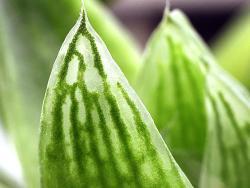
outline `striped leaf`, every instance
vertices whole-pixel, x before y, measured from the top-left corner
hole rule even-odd
[[[104,44],[88,22],[84,8],[81,16],[67,37],[60,51],[53,68],[45,97],[41,119],[40,152],[41,177],[42,187],[134,187],[192,187],[174,160],[156,128],[150,116],[112,58]]]
[[[182,15],[178,10],[170,13],[166,12],[164,17],[160,25],[154,33],[148,44],[143,60],[143,66],[138,80],[136,89],[148,109],[164,139],[169,145],[171,151],[181,167],[187,175],[192,183],[197,186],[199,179],[200,168],[206,140],[206,129],[207,125],[206,121],[205,94],[205,76],[202,70],[204,65],[200,64],[202,53],[199,47],[194,42],[187,29],[187,24]]]
[[[33,1],[27,0],[0,0],[0,116],[6,129],[15,143],[23,169],[25,181],[29,188],[39,187],[38,142],[39,122],[43,98],[52,65],[62,41],[79,14],[80,8],[80,0],[60,0],[56,1],[46,0],[37,0]],[[92,19],[91,20],[99,34],[104,38],[113,56],[116,60],[120,59],[122,61],[117,61],[118,64],[123,64],[123,69],[131,82],[137,68],[136,64],[138,57],[136,51],[130,53],[135,47],[133,43],[116,21],[98,2],[88,0],[88,12]],[[107,33],[107,28],[113,31]],[[117,48],[118,43],[123,48]],[[104,18],[105,24],[101,22]]]
[[[246,188],[250,187],[250,183],[249,179],[250,169],[249,170],[250,163],[250,97],[249,93],[223,71],[219,67],[213,66],[209,66],[207,78],[207,106],[209,127],[208,132],[206,149],[201,178],[201,187],[207,188],[218,187],[239,187]]]
[[[246,143],[250,141],[246,134],[250,120],[249,111],[249,95],[242,86],[217,66],[215,61],[207,48],[191,26],[183,14],[179,11],[174,11],[170,13],[167,12],[161,24],[154,34],[149,43],[144,58],[144,66],[139,77],[137,88],[139,95],[142,99],[152,115],[163,137],[169,145],[171,151],[193,185],[198,186],[200,173],[201,171],[205,148],[208,150],[205,155],[216,155],[214,160],[207,156],[207,160],[204,168],[207,174],[203,176],[202,185],[206,187],[216,187],[213,183],[209,186],[208,182],[210,181],[209,174],[216,177],[218,181],[225,185],[235,187],[229,179],[233,176],[240,181],[246,182],[232,165],[233,163],[229,162],[230,168],[230,176],[223,178],[220,175],[220,171],[227,171],[222,164],[223,155],[218,155],[218,151],[224,153],[224,150],[229,150],[232,145],[238,149],[245,151],[245,165],[249,159],[249,149]],[[220,118],[224,133],[220,135],[215,118]],[[237,152],[232,152],[230,159],[235,155],[239,159],[243,156]],[[225,141],[220,144],[213,135],[216,135]],[[234,144],[227,144],[226,141],[231,135]],[[214,103],[220,106],[217,113],[215,109],[211,109]],[[239,169],[246,176],[245,169],[242,165]],[[230,110],[232,106],[236,106],[233,111]],[[206,166],[211,164],[211,169]],[[215,97],[214,102],[211,97]],[[233,115],[235,120],[231,119]]]

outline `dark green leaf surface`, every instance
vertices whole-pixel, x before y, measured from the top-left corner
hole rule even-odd
[[[192,187],[172,157],[167,147],[156,128],[150,116],[130,86],[122,73],[112,58],[104,44],[90,25],[83,9],[83,13],[76,24],[67,37],[60,51],[53,68],[45,97],[41,119],[40,156],[42,187],[135,187]]]
[[[219,182],[226,187],[235,187],[235,179],[239,179],[240,182],[246,186],[246,179],[242,178],[248,174],[243,164],[249,164],[249,135],[247,138],[247,132],[250,120],[249,105],[250,101],[249,94],[239,83],[235,81],[226,73],[217,66],[215,61],[200,38],[194,31],[185,17],[180,11],[174,11],[170,13],[167,12],[159,28],[156,30],[147,47],[144,58],[144,65],[138,80],[137,91],[151,114],[164,139],[169,145],[171,151],[191,182],[198,187],[199,180],[205,148],[207,148],[206,156],[207,160],[203,169],[207,172],[203,177],[203,187],[216,187],[216,182]],[[229,174],[222,178],[222,171],[228,171],[222,160],[224,155],[220,154],[232,149],[236,148],[245,152],[244,156],[238,152],[229,152],[230,158],[237,158],[240,160],[243,156],[242,166],[238,167],[238,172],[233,166],[233,162],[229,160],[227,165],[231,167]],[[217,178],[215,183],[209,174]],[[220,118],[220,123],[217,125],[216,118]],[[232,143],[226,140],[231,138]],[[214,161],[209,157],[213,155]],[[217,140],[223,139],[223,143]],[[222,126],[221,131],[218,126]],[[216,139],[214,135],[219,136]]]

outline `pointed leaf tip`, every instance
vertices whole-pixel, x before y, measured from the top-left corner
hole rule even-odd
[[[115,63],[104,44],[83,15],[67,37],[60,51],[52,71],[44,102],[41,120],[40,150],[41,180],[43,187],[114,187],[120,186],[145,187],[168,187],[173,184],[179,187],[192,187],[191,185],[174,160],[156,128],[149,114],[135,93],[131,88],[119,68]]]

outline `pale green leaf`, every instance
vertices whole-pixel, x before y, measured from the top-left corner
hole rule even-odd
[[[42,187],[135,187],[192,187],[172,157],[167,147],[156,128],[149,114],[110,55],[104,43],[90,25],[83,8],[83,12],[76,24],[66,38],[53,67],[45,97],[41,119],[40,153],[41,175]]]
[[[207,75],[207,106],[209,127],[207,135],[207,140],[206,149],[201,178],[200,186],[205,188],[222,187],[237,187],[248,188],[250,185],[249,177],[250,171],[249,167],[250,163],[250,95],[239,83],[235,81],[226,73],[218,67],[214,65],[209,67]]]
[[[200,66],[202,52],[187,29],[188,25],[179,11],[175,11],[166,14],[160,25],[154,33],[148,44],[143,60],[143,67],[139,76],[136,89],[152,116],[157,126],[163,137],[169,146],[171,151],[183,170],[188,176],[194,185],[198,185],[201,164],[206,140],[206,129],[207,125],[206,120],[205,97],[205,76],[202,70],[202,63]]]
[[[61,42],[79,14],[80,8],[78,0],[70,1],[58,0],[60,1],[53,1],[5,0],[0,0],[0,98],[0,116],[9,134],[14,141],[16,145],[23,168],[25,180],[28,187],[39,187],[38,148],[38,129],[43,96],[45,92],[50,70]],[[103,28],[113,29],[114,33],[104,34],[104,37],[110,45],[115,41],[125,48],[112,48],[111,50],[115,57],[122,60],[121,63],[125,63],[124,59],[128,59],[128,69],[130,72],[132,68],[132,59],[136,65],[138,54],[135,52],[127,55],[126,48],[129,48],[128,52],[135,48],[130,39],[126,40],[126,36],[121,27],[117,25],[116,21],[110,20],[111,17],[104,8],[93,2],[92,4],[88,3],[90,15],[95,15],[94,17],[97,21],[93,20],[98,31],[103,32]],[[105,20],[105,27],[103,22],[98,21],[100,18]],[[118,54],[122,54],[120,59]]]
[[[250,66],[250,16],[249,11],[250,13],[250,8],[248,5],[245,9],[241,10],[239,15],[223,29],[222,33],[218,36],[213,46],[213,50],[217,59],[219,64],[228,71],[246,86],[250,91],[250,78],[249,74]]]
[[[247,187],[246,177],[247,175],[245,165],[249,164],[249,138],[248,134],[250,118],[249,114],[249,94],[239,83],[235,81],[226,73],[217,66],[215,61],[209,51],[183,14],[179,11],[174,11],[166,14],[160,25],[153,35],[147,47],[144,58],[144,66],[138,79],[137,89],[140,96],[152,115],[161,133],[169,146],[171,151],[183,170],[194,185],[198,187],[201,169],[203,165],[203,170],[207,174],[203,176],[202,185],[209,187],[216,187],[216,183],[212,182],[211,176],[223,185],[233,187],[237,186],[235,179],[243,185]],[[244,151],[244,156],[239,152],[228,153],[230,160],[234,157],[239,159],[245,157],[238,169],[234,169],[232,161],[227,162],[231,169],[225,177],[222,177],[222,171],[228,171],[222,161],[225,154],[218,155],[213,152],[215,150],[222,153],[226,150],[234,149]],[[217,123],[215,118],[220,118],[220,124],[223,128],[223,134],[219,133]],[[217,113],[211,106],[213,96],[215,104],[220,106]],[[205,154],[207,159],[204,165],[202,163],[204,156],[205,147],[207,150]],[[219,134],[219,138],[224,140],[221,144],[214,135]],[[226,140],[230,138],[233,144]],[[215,155],[211,161],[211,155]]]

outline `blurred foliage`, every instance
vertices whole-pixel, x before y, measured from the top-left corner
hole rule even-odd
[[[250,9],[249,7],[243,10],[242,10],[240,15],[224,29],[222,33],[218,37],[213,47],[213,50],[221,66],[231,73],[234,76],[238,79],[250,90]]]
[[[80,1],[41,1],[25,0],[21,1],[17,0],[2,0],[0,7],[0,25],[0,43],[1,47],[0,66],[0,95],[1,115],[3,123],[14,140],[19,153],[28,187],[39,187],[38,162],[38,128],[43,97],[52,65],[61,43],[66,34],[74,23],[80,11]],[[125,32],[119,33],[121,30],[119,26],[103,7],[94,2],[88,4],[89,15],[93,14],[98,23],[94,24],[96,29],[106,42],[108,45],[111,40],[111,52],[121,54],[121,58],[117,57],[124,64],[125,59],[128,58],[128,66],[123,66],[131,71],[134,69],[130,67],[139,62],[135,60],[139,57],[135,52],[126,55],[127,50],[129,52],[134,48],[136,48],[131,40],[125,36]],[[113,41],[118,42],[124,48],[113,48]],[[111,29],[114,28],[112,33],[108,33],[102,29],[107,28]],[[97,21],[101,19],[106,21],[104,22]],[[101,33],[104,32],[104,37]]]
[[[6,131],[3,129],[1,121],[2,122],[1,117],[0,120],[0,167],[0,187],[3,188],[20,188],[24,187],[21,177],[17,177],[21,174],[18,174],[20,169],[20,164],[17,158],[17,155],[15,151],[13,151],[14,149],[11,144],[11,140],[9,140]],[[11,166],[16,168],[12,169],[11,169]],[[11,163],[11,164],[8,163],[12,162]],[[7,161],[4,160],[9,160]]]
[[[1,171],[0,169],[0,187],[3,188],[21,188],[20,186],[7,175],[2,172]]]
[[[184,15],[178,11],[174,11],[170,13],[167,12],[159,27],[157,28],[147,46],[144,58],[143,68],[138,79],[137,90],[139,94],[155,121],[158,127],[175,158],[194,186],[209,187],[236,187],[240,183],[241,187],[249,187],[249,182],[247,179],[249,169],[244,167],[249,166],[250,147],[249,139],[250,107],[250,95],[242,86],[217,66],[216,62],[203,42],[194,30]],[[201,173],[203,173],[201,181],[199,178]],[[206,159],[203,165],[203,158]]]

